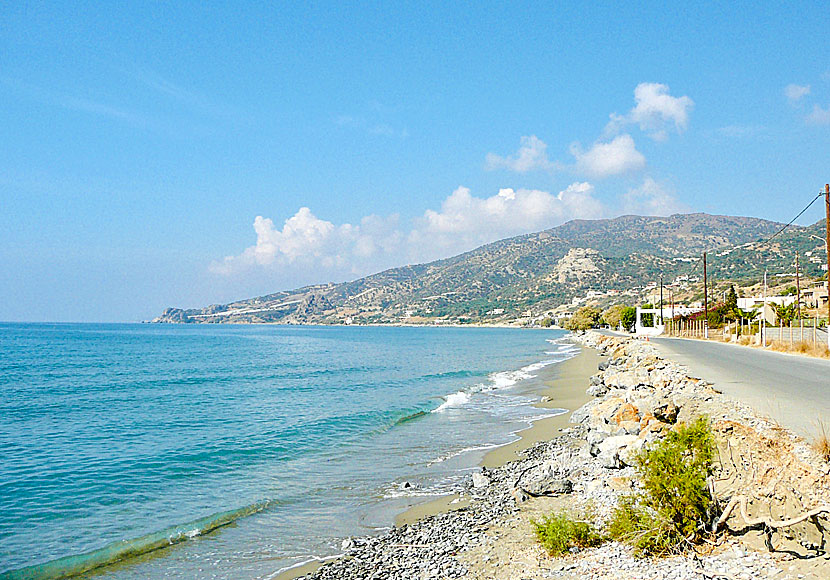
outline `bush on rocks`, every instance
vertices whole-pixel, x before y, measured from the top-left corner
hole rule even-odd
[[[584,548],[600,545],[603,540],[590,523],[571,519],[564,513],[555,513],[543,518],[541,522],[531,521],[539,541],[551,556],[558,556],[564,554],[572,548]]]
[[[714,516],[712,498],[706,481],[712,470],[712,462],[715,448],[712,434],[706,419],[701,417],[690,425],[682,424],[649,449],[637,455],[634,462],[642,481],[643,493],[623,499],[613,513],[609,528],[610,537],[632,544],[639,554],[662,555],[681,552],[689,545],[701,540]]]

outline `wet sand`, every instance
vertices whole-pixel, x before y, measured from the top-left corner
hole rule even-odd
[[[534,422],[531,427],[518,433],[519,439],[514,442],[494,449],[483,458],[482,465],[489,468],[497,467],[519,458],[518,453],[538,442],[553,439],[560,430],[569,426],[571,413],[589,401],[591,397],[586,394],[590,376],[597,372],[597,366],[602,359],[595,350],[582,347],[580,353],[558,365],[556,369],[557,374],[540,394],[549,400],[538,403],[538,407],[554,409],[567,409],[566,413]]]
[[[565,413],[536,421],[529,428],[519,432],[517,440],[494,449],[485,455],[480,465],[490,468],[497,467],[519,458],[518,453],[538,442],[552,439],[563,429],[569,426],[571,413],[592,399],[586,393],[590,376],[597,372],[597,365],[603,360],[594,349],[581,347],[580,352],[574,357],[556,365],[555,374],[547,383],[545,388],[538,393],[548,399],[536,405],[541,408],[558,409],[568,409]],[[409,524],[428,516],[461,508],[469,504],[469,498],[456,494],[452,494],[427,502],[414,505],[395,518],[395,525],[399,527],[405,524]],[[321,566],[324,562],[310,562],[279,574],[274,580],[290,580],[312,572]]]

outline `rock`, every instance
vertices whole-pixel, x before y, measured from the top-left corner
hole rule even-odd
[[[570,494],[573,490],[573,484],[568,478],[554,478],[550,479],[543,479],[531,482],[522,488],[530,495],[535,497],[542,496],[547,496],[563,494]]]
[[[614,421],[619,425],[624,422],[637,422],[639,426],[639,409],[630,403],[623,403],[614,415]]]
[[[645,444],[645,440],[638,437],[636,441],[622,449],[618,453],[620,462],[624,465],[633,466],[635,462],[635,457]]]
[[[614,450],[610,451],[600,452],[597,456],[597,458],[600,462],[601,466],[607,469],[619,469],[623,467],[618,452]]]
[[[679,411],[678,407],[673,402],[669,401],[655,407],[653,411],[653,415],[662,422],[672,424],[676,422]]]
[[[610,477],[604,480],[606,486],[615,491],[621,492],[628,491],[633,487],[633,480],[629,477]]]
[[[473,488],[481,488],[489,486],[492,480],[485,474],[480,472],[474,472],[472,475]]]
[[[635,435],[623,435],[617,436],[608,437],[599,444],[600,452],[603,453],[609,451],[617,451],[634,443],[639,440],[639,437]]]
[[[642,440],[636,435],[620,435],[607,438],[597,446],[599,452],[597,456],[603,467],[610,469],[619,469],[625,465],[620,455],[622,450],[635,443]]]
[[[641,428],[639,421],[622,421],[618,424],[625,432],[625,434],[639,435]]]
[[[590,386],[586,391],[589,396],[597,397],[601,397],[609,392],[609,387],[603,383],[599,383]]]
[[[591,445],[597,445],[609,436],[609,434],[603,431],[597,430],[590,430],[586,436],[587,442]]]

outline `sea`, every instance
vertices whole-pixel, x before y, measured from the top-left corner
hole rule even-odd
[[[565,411],[534,406],[557,365],[579,351],[560,331],[547,329],[407,327],[336,327],[251,325],[55,324],[0,323],[0,578],[46,579],[63,577],[129,579],[179,578],[266,579],[302,563],[337,555],[344,537],[383,533],[406,508],[448,493],[473,472],[487,451],[512,441],[535,420]]]

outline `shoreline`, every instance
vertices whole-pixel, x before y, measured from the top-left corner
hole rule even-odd
[[[804,509],[830,513],[830,485],[830,468],[806,442],[740,401],[724,396],[676,362],[660,357],[652,346],[637,340],[589,333],[575,337],[578,344],[608,356],[586,382],[572,381],[587,391],[589,400],[570,416],[576,421],[570,428],[554,430],[551,420],[538,430],[541,441],[534,443],[527,429],[515,448],[490,457],[508,460],[500,467],[483,467],[465,481],[462,494],[470,498],[469,505],[449,512],[441,511],[377,536],[350,538],[342,544],[344,555],[312,572],[305,580],[394,578],[405,580],[432,578],[479,580],[555,577],[567,580],[641,578],[660,580],[701,580],[714,577],[743,578],[821,579],[830,577],[830,560],[822,546],[826,524],[803,518]],[[556,511],[580,515],[589,509],[592,522],[602,534],[620,500],[637,490],[636,453],[657,443],[678,425],[700,417],[707,417],[717,451],[711,492],[720,506],[727,506],[717,523],[721,535],[703,552],[684,552],[663,557],[638,557],[630,545],[611,540],[590,548],[574,548],[560,557],[550,557],[538,543],[532,523]],[[790,531],[777,533],[747,528],[754,517],[770,516],[794,519]],[[555,398],[544,402],[555,407],[565,405]],[[555,378],[566,381],[566,371]],[[566,419],[567,413],[550,419]],[[736,499],[742,507],[735,511]]]
[[[517,432],[517,439],[494,448],[487,453],[479,463],[480,468],[495,469],[521,458],[521,453],[539,443],[549,441],[561,434],[562,430],[572,426],[571,414],[593,398],[585,393],[590,377],[595,373],[598,365],[603,359],[598,351],[577,342],[580,351],[574,356],[556,365],[554,377],[546,380],[545,388],[535,391],[544,398],[533,406],[545,409],[565,409],[562,413],[533,421],[530,426]],[[454,493],[413,505],[395,516],[394,523],[395,528],[411,525],[429,517],[465,509],[471,504],[472,499],[468,494]],[[325,564],[337,560],[341,555],[326,559],[306,562],[285,570],[275,576],[273,580],[294,580],[316,572]]]

